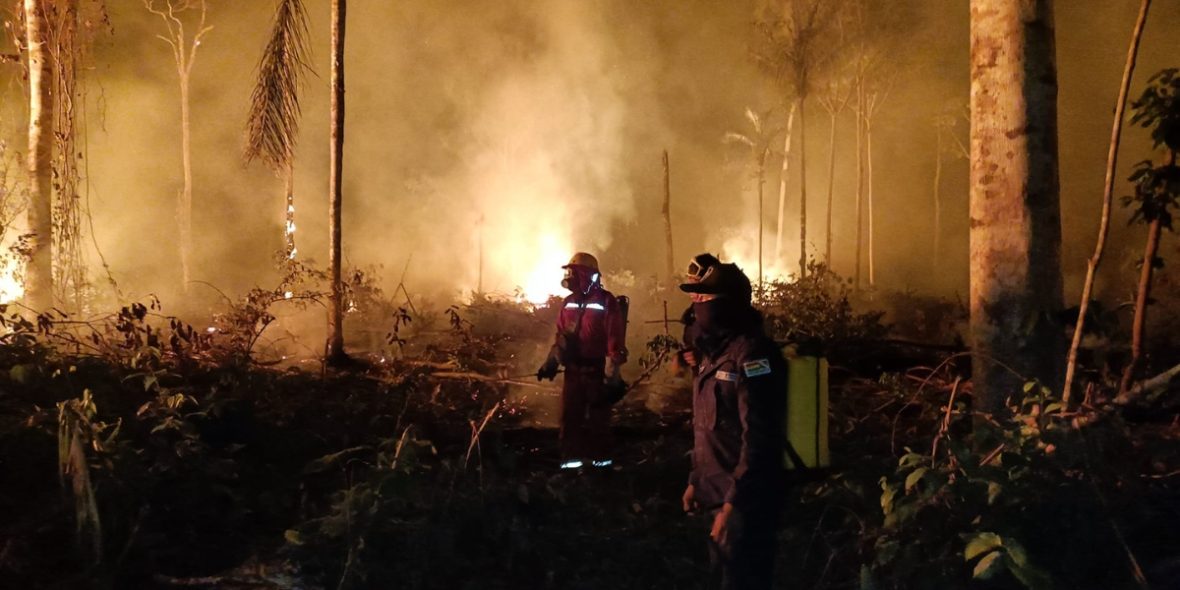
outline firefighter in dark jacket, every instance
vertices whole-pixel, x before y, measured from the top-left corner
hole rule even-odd
[[[698,328],[695,322],[695,314],[692,304],[686,308],[680,320],[684,327],[682,347],[677,357],[678,367],[685,368],[694,374],[697,366],[697,355],[693,345]],[[698,282],[709,269],[721,262],[710,253],[702,253],[692,258],[687,266],[685,278],[687,283]],[[695,294],[690,294],[694,302],[703,296]]]
[[[711,515],[710,552],[722,589],[769,589],[772,581],[778,515],[784,488],[783,453],[785,438],[786,362],[778,346],[764,333],[760,314],[751,306],[751,284],[742,271],[734,264],[719,264],[706,271],[699,281],[681,285],[681,290],[699,295],[694,303],[696,334],[692,347],[697,351],[699,364],[693,390],[693,468],[682,500],[685,511],[706,510]]]
[[[554,379],[560,365],[564,365],[565,373],[562,391],[559,434],[563,469],[582,467],[588,461],[594,468],[611,466],[609,422],[611,406],[605,402],[607,385],[618,387],[621,383],[620,366],[628,359],[624,341],[625,321],[617,298],[602,287],[599,267],[595,256],[579,251],[564,267],[567,273],[562,285],[573,292],[564,299],[558,318],[556,340],[545,362],[537,372],[538,379]]]

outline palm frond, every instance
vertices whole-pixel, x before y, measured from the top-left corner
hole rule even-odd
[[[308,23],[302,0],[278,0],[271,37],[259,62],[257,83],[252,94],[243,157],[247,163],[260,158],[277,170],[285,169],[293,159],[301,111],[299,96],[304,74],[311,69],[308,63]]]
[[[742,134],[734,132],[726,132],[723,138],[723,143],[739,143],[748,146],[752,148],[756,147],[756,142],[748,137]]]

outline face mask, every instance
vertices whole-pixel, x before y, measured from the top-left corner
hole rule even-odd
[[[739,310],[734,300],[724,297],[702,302],[692,303],[696,321],[703,333],[713,334],[738,328]]]
[[[583,271],[580,269],[571,267],[566,270],[566,274],[561,283],[562,287],[576,293],[587,294],[592,287],[598,283],[599,279],[599,273],[591,271]]]

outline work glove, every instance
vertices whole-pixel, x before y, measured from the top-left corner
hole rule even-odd
[[[544,379],[552,381],[558,373],[559,363],[557,359],[550,356],[538,370],[536,374],[538,382]]]

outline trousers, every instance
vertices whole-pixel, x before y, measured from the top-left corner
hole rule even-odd
[[[562,460],[601,460],[610,458],[611,444],[609,425],[611,406],[597,407],[594,402],[603,398],[605,373],[603,364],[584,366],[567,364],[563,382],[561,402],[559,435]]]
[[[774,567],[777,545],[777,533],[779,512],[777,503],[769,498],[764,502],[759,502],[754,506],[743,510],[735,508],[729,519],[729,530],[722,543],[718,543],[709,538],[709,552],[714,586],[723,590],[768,590],[772,588]],[[709,511],[710,517],[715,517],[719,509]],[[712,527],[713,518],[709,518],[708,523]]]

